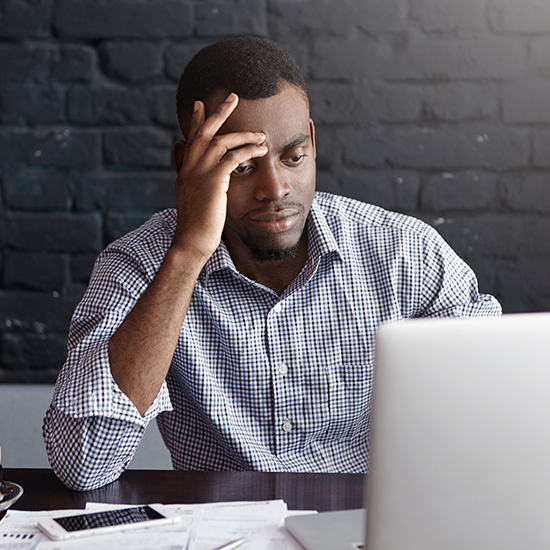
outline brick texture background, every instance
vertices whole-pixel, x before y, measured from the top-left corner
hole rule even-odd
[[[0,15],[0,382],[51,382],[64,360],[67,330],[72,311],[84,291],[95,257],[108,242],[139,225],[154,211],[174,205],[173,174],[170,163],[170,146],[179,136],[174,103],[175,85],[184,66],[199,48],[219,39],[249,33],[273,38],[293,54],[306,74],[318,139],[318,188],[414,215],[434,225],[478,274],[481,290],[498,296],[506,312],[550,310],[550,1],[539,0],[1,0]]]

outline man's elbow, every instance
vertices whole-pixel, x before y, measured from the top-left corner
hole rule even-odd
[[[46,415],[43,425],[43,436],[47,454],[52,470],[56,475],[68,488],[78,491],[86,491],[99,488],[112,482],[119,478],[129,462],[131,457],[121,462],[109,463],[110,453],[104,456],[100,453],[91,453],[90,450],[93,446],[93,441],[89,441],[86,435],[87,431],[83,425],[86,421],[82,419],[74,419],[67,417],[51,406]]]
[[[53,471],[63,484],[72,490],[82,492],[97,489],[115,481],[121,475],[122,471],[107,476],[103,475],[98,475],[94,473],[88,472],[86,468],[74,468],[73,464],[70,471],[62,467],[57,467],[59,466],[51,461],[50,462]]]

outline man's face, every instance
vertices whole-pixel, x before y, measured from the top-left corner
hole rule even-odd
[[[291,85],[285,85],[279,93],[269,98],[253,100],[240,100],[236,109],[220,129],[219,134],[243,131],[261,132],[266,135],[267,155],[244,162],[232,174],[228,194],[227,216],[223,236],[225,242],[232,254],[238,253],[244,245],[256,260],[280,261],[292,255],[296,250],[303,232],[315,190],[315,153],[314,130],[306,100],[299,89]],[[228,93],[220,91],[215,93],[206,103],[207,112],[225,99]]]

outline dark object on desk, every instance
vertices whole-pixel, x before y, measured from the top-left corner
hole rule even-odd
[[[23,493],[22,487],[14,483],[2,481],[3,475],[3,469],[1,461],[1,446],[0,449],[0,512],[8,509],[12,505],[20,498]]]
[[[7,481],[0,481],[0,512],[6,510],[14,504],[21,497],[23,493],[23,489],[20,485]]]

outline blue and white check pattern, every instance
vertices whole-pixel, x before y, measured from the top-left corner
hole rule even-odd
[[[59,376],[53,401],[46,415],[43,432],[53,470],[70,488],[92,489],[117,479],[129,462],[150,420],[156,417],[176,469],[336,472],[365,472],[368,464],[368,431],[373,370],[375,329],[383,321],[417,317],[500,315],[500,306],[493,297],[479,294],[474,274],[433,229],[421,221],[341,197],[317,192],[308,221],[309,249],[307,266],[281,297],[237,272],[223,243],[208,261],[197,282],[165,384],[143,418],[114,382],[109,371],[108,346],[110,337],[152,281],[171,242],[176,222],[175,210],[166,210],[152,217],[145,225],[109,246],[98,258],[88,291],[74,314],[70,331],[68,359]]]

